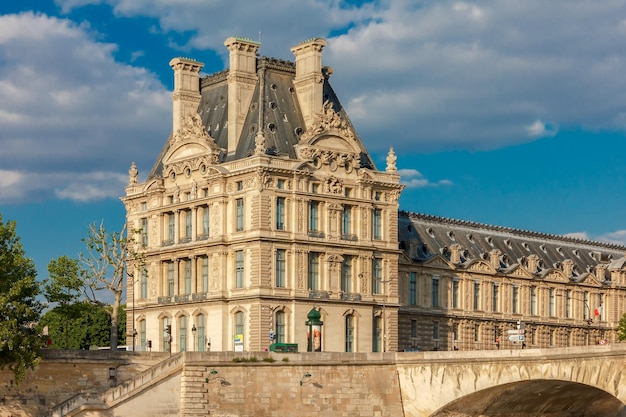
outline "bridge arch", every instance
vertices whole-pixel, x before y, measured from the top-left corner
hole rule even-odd
[[[626,416],[626,372],[624,365],[625,345],[566,348],[488,351],[446,352],[433,352],[418,359],[398,365],[398,373],[406,417],[514,416],[503,411],[499,414],[480,413],[474,414],[462,414],[463,406],[476,399],[489,398],[494,402],[501,395],[510,396],[510,401],[518,401],[513,394],[517,389],[523,398],[523,392],[539,394],[543,388],[558,390],[560,401],[566,403],[568,390],[577,393],[581,399],[593,396],[599,398],[611,408],[615,409],[617,414],[563,414],[558,416]],[[530,411],[531,405],[527,404],[528,412],[519,416],[538,415]],[[541,402],[531,396],[526,401]],[[571,407],[582,409],[583,403]],[[552,407],[556,409],[556,405],[543,404],[547,407]]]
[[[617,417],[626,415],[626,408],[623,403],[614,396],[598,388],[574,382],[555,380],[529,380],[506,384],[482,390],[453,401],[434,413],[431,417],[476,417],[480,416],[499,417],[532,417],[543,416],[566,417]]]

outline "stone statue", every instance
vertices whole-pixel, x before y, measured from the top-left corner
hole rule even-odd
[[[129,174],[129,185],[137,184],[138,171],[136,167],[135,162],[133,161],[130,168],[128,172]]]
[[[396,164],[397,158],[392,146],[390,149],[386,159],[387,164],[386,171],[387,172],[396,172],[397,170]]]

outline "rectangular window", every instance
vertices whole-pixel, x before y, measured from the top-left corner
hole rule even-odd
[[[309,231],[318,231],[319,229],[319,202],[315,201],[310,201],[309,204]]]
[[[479,325],[475,324],[474,327],[474,341],[476,342],[480,341],[480,329]]]
[[[382,258],[374,258],[372,261],[372,294],[383,294],[383,285],[382,280],[383,276],[382,265]]]
[[[411,334],[411,338],[417,338],[417,320],[411,320],[410,329]]]
[[[499,300],[499,285],[495,283],[494,283],[492,287],[492,311],[495,312],[500,311],[498,310]]]
[[[474,283],[473,292],[473,309],[477,311],[480,307],[480,285],[479,281]]]
[[[348,294],[352,292],[352,256],[345,255],[342,265],[341,276],[341,291]]]
[[[604,297],[603,294],[599,294],[598,296],[598,300],[599,300],[597,309],[598,315],[598,321],[602,321],[602,309]]]
[[[583,295],[583,319],[587,321],[590,317],[590,313],[589,294],[588,292],[584,292]]]
[[[434,308],[439,307],[439,278],[437,277],[433,277],[432,279],[431,294],[431,306]]]
[[[285,287],[286,269],[286,251],[283,249],[276,249],[275,270],[275,286],[279,288]]]
[[[512,313],[516,314],[519,313],[519,288],[516,284],[512,289]]]
[[[439,338],[439,322],[435,321],[434,323],[433,321],[433,340],[438,340]]]
[[[277,182],[277,189],[284,189],[285,187],[285,180],[283,179],[278,179]]]
[[[206,255],[202,257],[202,292],[207,294],[209,285],[208,286],[209,274],[209,262],[208,255],[207,257]]]
[[[350,238],[352,234],[352,206],[348,205],[344,205],[343,209],[342,228],[342,233],[344,236],[344,238]]]
[[[238,198],[240,199],[236,199],[236,231],[242,231],[244,228],[244,202],[242,198]]]
[[[168,296],[174,296],[175,294],[174,269],[174,262],[172,261],[167,262],[168,268]]]
[[[319,253],[311,252],[308,259],[308,284],[309,290],[319,290]]]
[[[416,272],[410,272],[409,293],[409,304],[412,305],[416,305],[417,303],[417,283],[416,276],[417,276]]]
[[[237,190],[239,191],[243,190],[243,181],[237,181],[236,184]]]
[[[201,239],[206,239],[209,237],[210,233],[210,215],[209,206],[203,206],[202,209],[202,230]]]
[[[147,269],[144,267],[142,267],[141,272],[141,283],[140,298],[145,299],[147,298],[148,294],[148,278]]]
[[[148,219],[146,218],[142,218],[141,221],[141,243],[144,248],[148,246]]]
[[[244,252],[240,250],[235,252],[235,288],[244,288]]]
[[[172,244],[175,238],[175,217],[174,213],[168,213],[168,241],[169,239]]]
[[[566,290],[566,318],[571,318],[571,304],[572,300],[571,295],[571,290],[567,289],[569,290]]]
[[[276,200],[276,229],[279,230],[284,230],[285,228],[285,198],[283,197],[278,197]]]
[[[455,279],[452,284],[452,308],[456,308],[455,309],[459,308],[459,281]]]
[[[162,328],[163,342],[162,346],[164,352],[168,352],[170,349],[172,340],[171,337],[171,329],[170,318],[168,317],[164,317],[162,321]]]
[[[531,286],[530,289],[530,314],[533,315],[537,315],[537,305],[536,290],[536,286]]]
[[[382,238],[382,210],[380,209],[374,209],[373,212],[373,220],[372,224],[373,228],[373,239],[376,240],[381,240]]]
[[[192,232],[192,214],[190,210],[186,210],[184,211],[185,215],[185,242],[189,242],[191,240]]]
[[[185,259],[184,263],[185,271],[185,294],[191,294],[191,284],[192,280],[191,273],[191,260],[189,259]]]
[[[549,291],[549,315],[550,317],[554,317],[555,315],[555,293],[553,288],[550,288]]]

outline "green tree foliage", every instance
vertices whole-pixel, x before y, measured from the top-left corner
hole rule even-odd
[[[62,348],[87,350],[93,346],[101,347],[110,345],[110,327],[111,329],[109,306],[96,305],[86,301],[82,301],[63,307],[59,306],[45,313],[41,320],[41,324],[48,327],[49,348],[58,349]],[[118,327],[119,331],[118,338],[122,345],[125,340],[124,333],[126,327],[125,323],[126,317],[123,306],[119,315]]]
[[[72,259],[66,256],[62,256],[58,258],[51,260],[48,266],[49,279],[45,280],[44,293],[49,303],[57,303],[61,306],[66,306],[75,303],[82,296],[83,282],[80,275],[80,269],[78,260]]]
[[[617,336],[619,341],[623,341],[626,340],[626,313],[624,313],[621,318],[618,324],[617,329]]]
[[[34,263],[31,258],[26,258],[20,239],[16,234],[14,221],[3,222],[0,214],[0,368],[7,366],[13,371],[17,382],[24,377],[26,369],[35,367],[39,359],[39,349],[42,345],[42,339],[35,325],[39,321],[43,305],[36,298],[40,292],[40,287],[36,279],[36,271]]]
[[[136,231],[126,234],[126,224],[120,232],[108,232],[101,222],[100,226],[90,225],[87,238],[83,239],[87,248],[87,254],[80,254],[80,259],[85,275],[86,296],[93,303],[102,303],[98,297],[101,291],[109,292],[114,298],[109,310],[111,322],[110,331],[110,349],[116,349],[118,342],[118,322],[126,275],[132,279],[135,270],[142,270],[145,266],[145,261],[142,255],[137,252],[135,235]]]

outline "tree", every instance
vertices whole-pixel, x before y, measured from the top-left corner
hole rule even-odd
[[[33,368],[39,362],[39,350],[42,346],[42,338],[36,326],[40,318],[43,307],[42,303],[36,299],[40,292],[40,287],[36,279],[36,271],[34,263],[31,258],[26,258],[20,239],[16,234],[14,221],[7,221],[5,225],[0,214],[0,368],[7,366],[14,372],[16,382],[21,381],[25,374],[26,369]]]
[[[135,269],[140,270],[145,267],[145,260],[142,254],[138,253],[135,236],[138,232],[134,231],[127,234],[127,229],[125,224],[121,232],[107,232],[102,222],[98,227],[94,224],[89,226],[87,238],[83,239],[87,248],[87,254],[80,253],[80,259],[84,273],[86,293],[87,298],[94,303],[102,305],[97,295],[99,291],[109,291],[113,297],[111,308],[106,310],[111,314],[110,345],[112,350],[116,349],[118,344],[118,320],[125,282],[126,275],[133,279]]]
[[[69,315],[58,306],[44,314],[41,320],[41,324],[47,326],[49,338],[52,342],[49,348],[63,348],[87,350],[93,346],[110,346],[110,314],[107,310],[110,306],[95,305],[88,301],[81,301],[64,307],[72,312]],[[120,344],[124,344],[125,322],[126,318],[123,306],[121,306],[118,322],[118,338]]]
[[[619,321],[617,328],[617,333],[618,341],[622,341],[626,340],[626,313],[624,313]]]
[[[68,332],[71,327],[68,323],[82,313],[81,309],[74,308],[75,304],[82,295],[83,284],[78,260],[70,258],[66,256],[62,256],[57,259],[52,259],[48,265],[49,278],[45,281],[44,288],[44,293],[49,303],[56,303],[57,307],[53,310],[55,315],[63,318],[63,324],[58,327],[64,329],[65,333],[63,339],[65,343],[62,345],[58,343],[61,338],[55,337],[59,347],[71,348],[76,346],[68,345]]]

